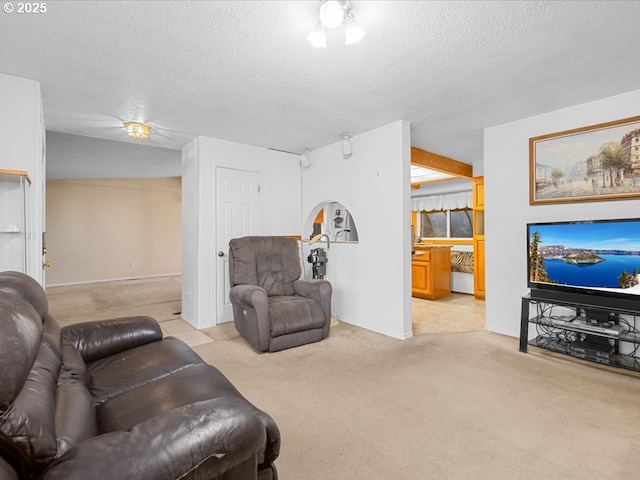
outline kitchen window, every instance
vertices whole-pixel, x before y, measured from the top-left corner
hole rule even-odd
[[[472,226],[472,208],[463,208],[461,209],[425,211],[421,211],[419,217],[419,227],[420,237],[425,238],[472,238],[473,233]]]

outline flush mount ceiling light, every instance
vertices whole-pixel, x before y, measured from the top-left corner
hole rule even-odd
[[[312,32],[306,37],[312,45],[319,48],[326,48],[327,28],[335,28],[341,25],[345,24],[345,44],[348,45],[354,44],[364,37],[365,31],[358,25],[352,12],[351,2],[348,0],[320,0],[318,8],[318,20]]]
[[[128,122],[124,124],[127,134],[127,135],[131,137],[139,140],[141,139],[145,139],[149,137],[149,133],[150,127],[144,124],[135,122]]]

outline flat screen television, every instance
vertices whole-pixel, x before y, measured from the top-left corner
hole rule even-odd
[[[528,223],[527,231],[528,286],[531,290],[531,297],[634,310],[640,310],[640,218],[587,221],[573,221],[538,223]]]

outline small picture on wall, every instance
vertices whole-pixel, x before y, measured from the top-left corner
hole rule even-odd
[[[529,138],[530,184],[530,205],[601,201],[640,198],[640,115],[616,121]]]

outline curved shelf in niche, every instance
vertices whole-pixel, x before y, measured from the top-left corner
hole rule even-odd
[[[349,210],[341,203],[334,201],[327,201],[316,206],[312,211],[305,223],[303,231],[303,241],[308,241],[319,235],[327,235],[331,243],[358,243],[359,239],[356,224]],[[325,236],[322,241],[327,241]]]

